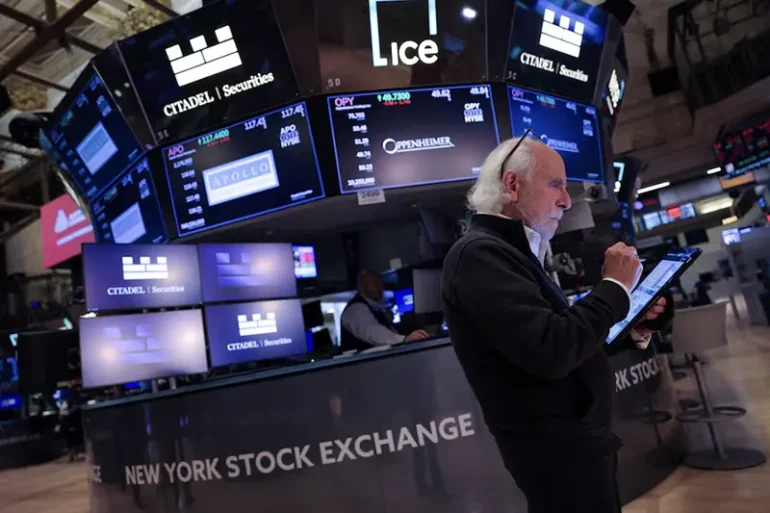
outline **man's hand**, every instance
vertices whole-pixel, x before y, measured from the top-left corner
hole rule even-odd
[[[636,253],[636,249],[621,242],[609,248],[605,253],[605,258],[603,270],[603,277],[616,280],[624,284],[627,288],[629,292],[633,291],[641,276],[643,267]]]
[[[658,318],[661,314],[665,312],[666,306],[666,298],[661,297],[650,309],[643,318],[641,322],[654,320]],[[654,331],[650,329],[642,326],[636,326],[634,329],[639,335],[644,336],[653,332]]]
[[[406,343],[407,342],[419,341],[428,339],[430,336],[425,330],[419,329],[409,334],[405,339]]]

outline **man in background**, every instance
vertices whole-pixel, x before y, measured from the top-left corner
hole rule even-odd
[[[425,340],[431,336],[425,331],[418,329],[405,336],[398,333],[386,311],[389,305],[384,301],[384,287],[380,276],[376,273],[369,271],[364,271],[358,277],[358,292],[345,307],[341,317],[341,347],[342,351],[355,350],[362,350],[381,345],[391,345],[406,342]]]

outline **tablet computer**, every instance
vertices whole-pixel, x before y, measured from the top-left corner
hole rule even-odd
[[[631,309],[624,320],[616,324],[610,329],[606,342],[609,344],[626,336],[656,302],[671,282],[681,276],[701,254],[702,250],[698,248],[671,248],[653,270],[637,286],[631,294]]]

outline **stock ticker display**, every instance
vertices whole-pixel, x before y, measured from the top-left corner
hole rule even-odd
[[[604,180],[604,168],[601,145],[601,136],[598,124],[596,109],[586,105],[550,96],[545,94],[508,86],[509,104],[513,136],[521,136],[530,127],[547,145],[557,151],[564,161],[568,180],[600,182]]]
[[[203,231],[287,207],[323,198],[324,191],[304,101],[197,137],[163,149],[163,155],[172,201],[173,210],[180,237]]]
[[[119,178],[117,182],[91,203],[91,207],[94,230],[98,242],[123,244],[140,243],[162,243],[168,240],[165,224],[148,159],[144,158]]]
[[[90,200],[101,192],[110,184],[130,165],[142,155],[143,150],[123,116],[114,103],[109,91],[98,73],[90,68],[72,89],[81,88],[80,93],[70,103],[60,106],[54,113],[54,122],[48,130],[48,135],[70,175],[85,196]]]
[[[728,177],[733,177],[764,165],[770,162],[770,118],[754,126],[746,128],[739,132],[729,134],[713,146],[718,162]]]
[[[485,158],[500,142],[489,85],[468,86],[416,89],[354,95],[333,96],[328,99],[341,193],[351,193],[366,189],[402,187],[475,178]]]

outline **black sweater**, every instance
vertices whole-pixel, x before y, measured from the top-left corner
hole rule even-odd
[[[501,447],[504,459],[541,458],[551,454],[565,455],[610,454],[622,445],[610,429],[614,379],[603,347],[610,327],[626,316],[630,306],[626,292],[617,283],[602,281],[584,298],[571,308],[563,293],[547,274],[531,251],[522,223],[494,216],[478,215],[473,218],[469,232],[456,242],[445,259],[442,281],[444,311],[455,351],[481,406],[488,426]]]

